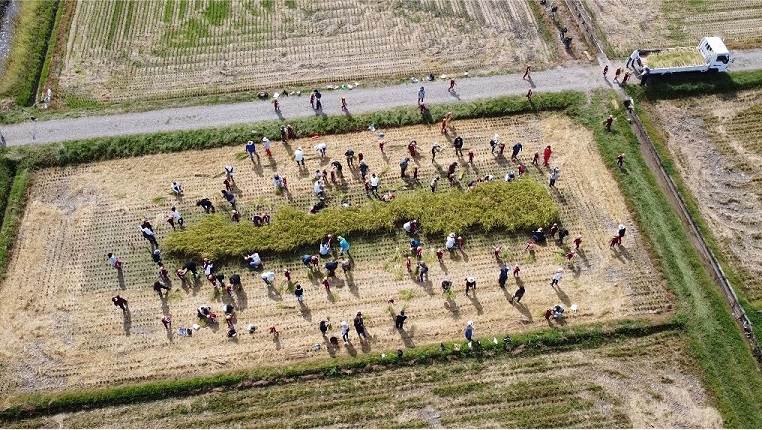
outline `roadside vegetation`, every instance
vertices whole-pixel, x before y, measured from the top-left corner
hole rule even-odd
[[[34,103],[39,74],[46,54],[48,39],[53,25],[58,4],[58,0],[25,0],[20,3],[21,9],[17,18],[17,24],[10,53],[6,65],[6,70],[0,81],[0,99],[10,99],[17,106],[29,106]]]

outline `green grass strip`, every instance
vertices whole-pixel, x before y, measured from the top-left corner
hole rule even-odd
[[[46,55],[47,45],[55,19],[58,4],[58,0],[25,0],[20,3],[21,9],[14,34],[11,50],[6,65],[5,73],[0,80],[0,98],[12,98],[18,106],[27,106],[33,104],[35,100],[38,78]]]
[[[119,386],[106,388],[74,390],[56,393],[27,395],[9,399],[10,406],[0,411],[0,423],[11,423],[16,420],[70,411],[157,400],[194,394],[221,387],[238,387],[245,388],[254,382],[267,384],[282,383],[300,376],[319,374],[325,377],[340,377],[361,371],[372,371],[397,366],[410,366],[450,360],[454,357],[463,359],[474,358],[480,359],[505,353],[501,334],[495,344],[490,336],[480,340],[482,347],[479,351],[469,349],[465,342],[456,342],[457,348],[451,342],[442,350],[438,344],[405,349],[402,359],[390,350],[384,354],[366,354],[355,357],[344,357],[329,361],[274,367],[261,367],[252,370],[189,378],[164,380],[140,384]],[[682,329],[682,323],[673,319],[663,323],[655,324],[647,321],[637,320],[622,321],[613,325],[595,324],[556,329],[548,329],[516,335],[512,339],[513,354],[518,357],[522,357],[568,350],[596,348],[608,343]]]
[[[758,88],[762,88],[762,70],[709,74],[678,74],[671,77],[660,77],[651,79],[646,86],[632,85],[626,87],[627,93],[637,101],[645,99],[652,100],[677,98],[739,91]]]
[[[0,158],[0,226],[2,225],[5,209],[15,174],[15,163],[10,160]]]
[[[8,149],[23,159],[24,165],[37,168],[66,165],[152,154],[205,149],[242,144],[250,139],[265,136],[271,139],[279,139],[282,121],[268,121],[243,126],[114,137],[108,137],[45,145],[33,145]],[[584,96],[577,92],[541,93],[533,97],[533,105],[529,104],[524,97],[507,97],[463,103],[431,105],[430,115],[421,115],[417,107],[401,108],[365,114],[302,118],[286,121],[294,126],[298,137],[317,135],[340,134],[367,130],[369,123],[381,128],[388,128],[438,122],[448,112],[452,112],[456,119],[495,117],[542,110],[563,110],[583,102]]]
[[[365,235],[392,231],[405,221],[415,218],[420,222],[426,234],[443,236],[451,232],[461,232],[470,228],[477,228],[482,231],[528,231],[558,220],[558,208],[545,187],[536,181],[529,178],[511,182],[497,181],[481,184],[469,191],[453,190],[432,194],[428,189],[401,193],[391,202],[372,201],[350,208],[330,207],[314,215],[287,205],[274,212],[272,224],[258,228],[249,222],[232,223],[226,214],[206,216],[186,229],[173,232],[164,240],[164,249],[176,255],[210,257],[216,259],[239,257],[252,251],[280,253],[288,252],[306,245],[317,244],[326,234]]]
[[[5,210],[0,228],[0,280],[4,275],[9,259],[23,215],[26,202],[26,194],[30,179],[30,170],[23,168],[17,171],[13,180],[6,203]]]
[[[683,320],[690,336],[691,351],[702,367],[704,385],[714,396],[716,405],[723,417],[725,427],[759,428],[762,424],[762,379],[757,363],[730,312],[722,292],[710,277],[693,247],[679,218],[669,203],[640,153],[639,144],[627,122],[626,116],[622,108],[614,112],[617,125],[612,133],[605,132],[602,125],[611,108],[611,95],[596,94],[591,105],[581,109],[576,116],[584,125],[593,130],[599,149],[608,168],[613,172],[632,211],[671,290],[677,294],[678,316]],[[625,153],[626,169],[622,173],[616,166],[616,155]]]
[[[646,102],[638,104],[637,112],[645,130],[654,144],[666,172],[670,176],[686,206],[687,210],[703,236],[706,244],[719,262],[726,276],[737,293],[739,302],[744,309],[753,326],[755,334],[758,339],[762,339],[762,315],[759,311],[760,303],[752,303],[748,300],[743,287],[745,283],[744,279],[750,279],[752,275],[748,273],[739,265],[729,259],[728,254],[721,246],[700,210],[697,200],[686,184],[680,173],[677,169],[671,153],[668,148],[663,130],[657,125],[652,113],[654,108],[651,104]]]

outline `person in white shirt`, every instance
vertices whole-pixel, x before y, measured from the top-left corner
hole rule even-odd
[[[271,142],[267,137],[263,137],[262,140],[263,147],[267,156],[272,158],[271,146]]]
[[[248,263],[249,267],[255,270],[259,270],[263,268],[263,263],[258,253],[255,252],[243,258]]]
[[[173,206],[170,211],[168,216],[167,221],[171,226],[174,230],[176,227],[176,225],[182,228],[184,224],[184,221],[178,210]]]
[[[316,145],[315,144],[314,149],[320,154],[321,158],[325,158],[327,151],[327,144],[325,143],[320,143]]]
[[[274,272],[268,271],[269,272],[262,273],[261,278],[265,283],[268,287],[272,287],[274,284],[275,276]]]
[[[301,147],[297,147],[297,148],[294,152],[294,159],[296,162],[298,166],[302,166],[303,167],[305,166],[304,157],[304,153]]]
[[[563,269],[559,267],[552,277],[551,282],[551,287],[558,287],[559,283],[563,276]]]
[[[313,187],[313,191],[316,196],[320,196],[322,195],[324,191],[324,187],[321,180],[318,180],[314,182]]]
[[[228,165],[224,166],[224,172],[226,177],[229,181],[234,182],[234,167],[231,165]]]
[[[176,195],[178,195],[178,196],[183,194],[183,189],[181,185],[177,182],[176,181],[172,181],[171,188],[172,192]]]
[[[447,250],[451,252],[454,250],[456,242],[456,237],[455,233],[450,233],[447,237],[445,246]]]
[[[379,197],[378,193],[378,189],[380,184],[380,178],[374,173],[373,173],[369,181],[370,187],[371,192],[377,197]]]

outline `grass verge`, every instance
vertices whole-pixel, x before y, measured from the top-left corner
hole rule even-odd
[[[508,231],[528,231],[551,223],[558,219],[558,208],[545,187],[530,178],[512,182],[497,181],[480,185],[469,191],[452,190],[436,193],[421,190],[401,193],[391,202],[372,201],[355,207],[331,207],[313,215],[286,205],[276,211],[271,224],[259,228],[248,222],[232,223],[225,214],[208,216],[184,230],[172,232],[165,240],[164,248],[173,254],[187,256],[202,256],[218,259],[239,257],[252,251],[283,253],[307,245],[319,243],[326,234],[365,235],[392,231],[402,222],[417,218],[426,235],[445,235],[451,232],[460,232],[470,228],[478,228],[483,231],[501,230]]]
[[[594,95],[591,104],[581,108],[575,115],[581,123],[592,130],[605,163],[615,176],[630,208],[649,243],[652,255],[663,273],[671,290],[678,296],[678,318],[685,322],[686,329],[690,336],[690,349],[702,367],[704,385],[714,396],[716,405],[724,419],[724,425],[728,427],[760,427],[762,423],[762,377],[759,368],[730,312],[722,292],[710,277],[693,247],[679,218],[670,205],[640,153],[638,140],[627,123],[626,115],[621,108],[613,112],[618,125],[612,133],[606,133],[602,125],[613,101],[607,92]],[[621,172],[616,165],[616,155],[625,153],[626,168]]]
[[[646,132],[652,140],[661,159],[665,170],[671,178],[684,202],[689,213],[703,236],[706,243],[719,262],[726,276],[736,291],[740,304],[744,309],[753,326],[755,335],[762,340],[762,315],[759,311],[759,305],[754,304],[749,301],[743,288],[746,279],[750,279],[752,275],[744,271],[742,267],[731,262],[729,255],[720,244],[700,211],[698,201],[687,186],[682,176],[676,167],[671,153],[668,148],[663,130],[657,123],[657,116],[652,105],[647,102],[638,104],[637,112]]]
[[[24,165],[31,167],[44,167],[57,166],[159,153],[204,149],[241,144],[250,139],[265,136],[271,139],[279,139],[282,121],[267,121],[250,125],[200,130],[162,133],[72,141],[58,144],[15,147],[11,150],[22,156]],[[452,112],[456,119],[492,117],[543,110],[563,110],[582,102],[584,96],[578,92],[542,93],[534,97],[531,105],[523,97],[507,97],[463,103],[432,105],[428,114],[422,115],[416,107],[403,108],[351,116],[332,116],[297,119],[287,122],[293,125],[298,137],[332,134],[339,134],[366,130],[370,123],[379,128],[386,128],[438,122],[447,112]]]
[[[632,85],[626,87],[627,93],[635,100],[649,100],[668,99],[740,91],[748,89],[758,88],[762,87],[762,70],[709,74],[703,73],[679,74],[668,77],[661,77],[650,80],[646,86]]]
[[[0,225],[1,227],[6,205],[15,173],[15,163],[10,160],[0,158]]]
[[[491,336],[480,340],[481,348],[470,349],[465,342],[450,343],[443,348],[438,344],[406,349],[401,359],[396,353],[370,354],[327,361],[289,366],[257,368],[253,370],[190,378],[165,380],[136,385],[128,385],[99,389],[75,390],[50,394],[26,395],[9,400],[11,405],[0,412],[0,423],[9,423],[15,420],[75,410],[157,400],[169,397],[187,396],[220,387],[241,388],[273,384],[299,377],[316,374],[325,377],[339,377],[363,371],[376,371],[395,366],[400,367],[457,359],[482,358],[507,353],[517,356],[527,356],[574,349],[589,349],[627,338],[641,337],[682,328],[682,322],[673,319],[655,324],[641,320],[623,321],[613,326],[590,325],[530,332],[512,337],[509,350],[504,349],[503,336],[498,337],[496,344]]]
[[[36,96],[41,97],[41,93],[47,88],[51,88],[54,95],[58,96],[57,77],[63,65],[63,57],[69,29],[76,5],[74,0],[59,0],[59,4],[56,9],[54,21],[51,31],[50,41],[48,43],[38,82],[39,82],[39,92]]]
[[[26,106],[34,103],[39,74],[46,54],[47,42],[53,25],[58,4],[58,0],[26,0],[21,3],[21,10],[19,14],[11,50],[6,66],[5,74],[0,82],[0,98],[12,98],[18,106]]]
[[[10,188],[6,202],[4,214],[0,228],[0,279],[4,276],[5,272],[22,218],[26,202],[27,190],[30,178],[30,173],[29,169],[21,168],[16,173]]]

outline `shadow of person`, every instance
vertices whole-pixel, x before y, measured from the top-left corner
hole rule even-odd
[[[467,296],[476,310],[478,315],[482,315],[484,311],[483,312],[483,307],[477,297],[476,291],[474,291],[469,295],[467,295]]]
[[[453,319],[458,319],[460,316],[460,312],[459,307],[452,297],[447,297],[444,306],[447,310],[449,310]]]
[[[275,346],[276,350],[280,350],[282,347],[281,341],[280,339],[280,335],[276,333],[276,334],[273,335],[273,342]]]
[[[308,305],[302,302],[299,302],[299,304],[300,312],[303,318],[308,321],[312,321],[312,314],[311,310]]]
[[[240,310],[246,309],[248,305],[248,297],[243,287],[241,287],[235,290],[235,291],[237,306]]]
[[[269,284],[267,284],[267,293],[268,297],[272,300],[278,301],[282,301],[282,294],[273,286]]]
[[[563,304],[567,306],[567,307],[571,305],[571,303],[570,299],[566,293],[559,287],[554,288],[554,289],[559,299]]]
[[[361,349],[363,353],[369,353],[371,350],[370,342],[368,338],[369,337],[364,337],[366,338],[360,338],[360,343]],[[367,336],[367,332],[366,335]]]
[[[121,268],[117,270],[117,278],[118,284],[120,289],[124,290],[126,289],[126,285],[123,271]]]
[[[195,296],[200,292],[201,286],[201,282],[200,278],[194,277],[193,276],[192,287],[192,295]]]
[[[357,356],[357,351],[354,347],[350,340],[350,342],[345,343],[345,348],[347,352],[350,356],[355,357]]]
[[[413,340],[414,333],[414,329],[409,331],[409,332],[403,328],[404,329],[397,329],[400,335],[404,345],[408,348],[414,348],[415,344]]]
[[[461,255],[462,259],[464,262],[468,262],[469,260],[468,254],[461,248],[459,251]]]
[[[165,329],[167,339],[169,343],[173,343],[174,339],[174,333],[170,324],[169,328]]]
[[[131,311],[129,307],[128,305],[123,313],[123,329],[125,333],[126,337],[131,335]]]
[[[159,293],[159,296],[161,304],[162,313],[165,315],[169,314],[168,297],[169,293],[167,290],[167,294],[163,294]]]
[[[626,247],[624,245],[620,245],[619,248],[619,254],[623,256],[627,261],[632,261],[633,259],[632,255],[630,253]]]
[[[285,117],[283,115],[281,110],[280,109],[276,109],[275,111],[276,115],[280,121],[284,121],[285,119]]]
[[[525,304],[518,302],[514,300],[512,304],[516,310],[518,310],[527,321],[528,322],[532,322],[533,320],[531,313],[529,309]]]

